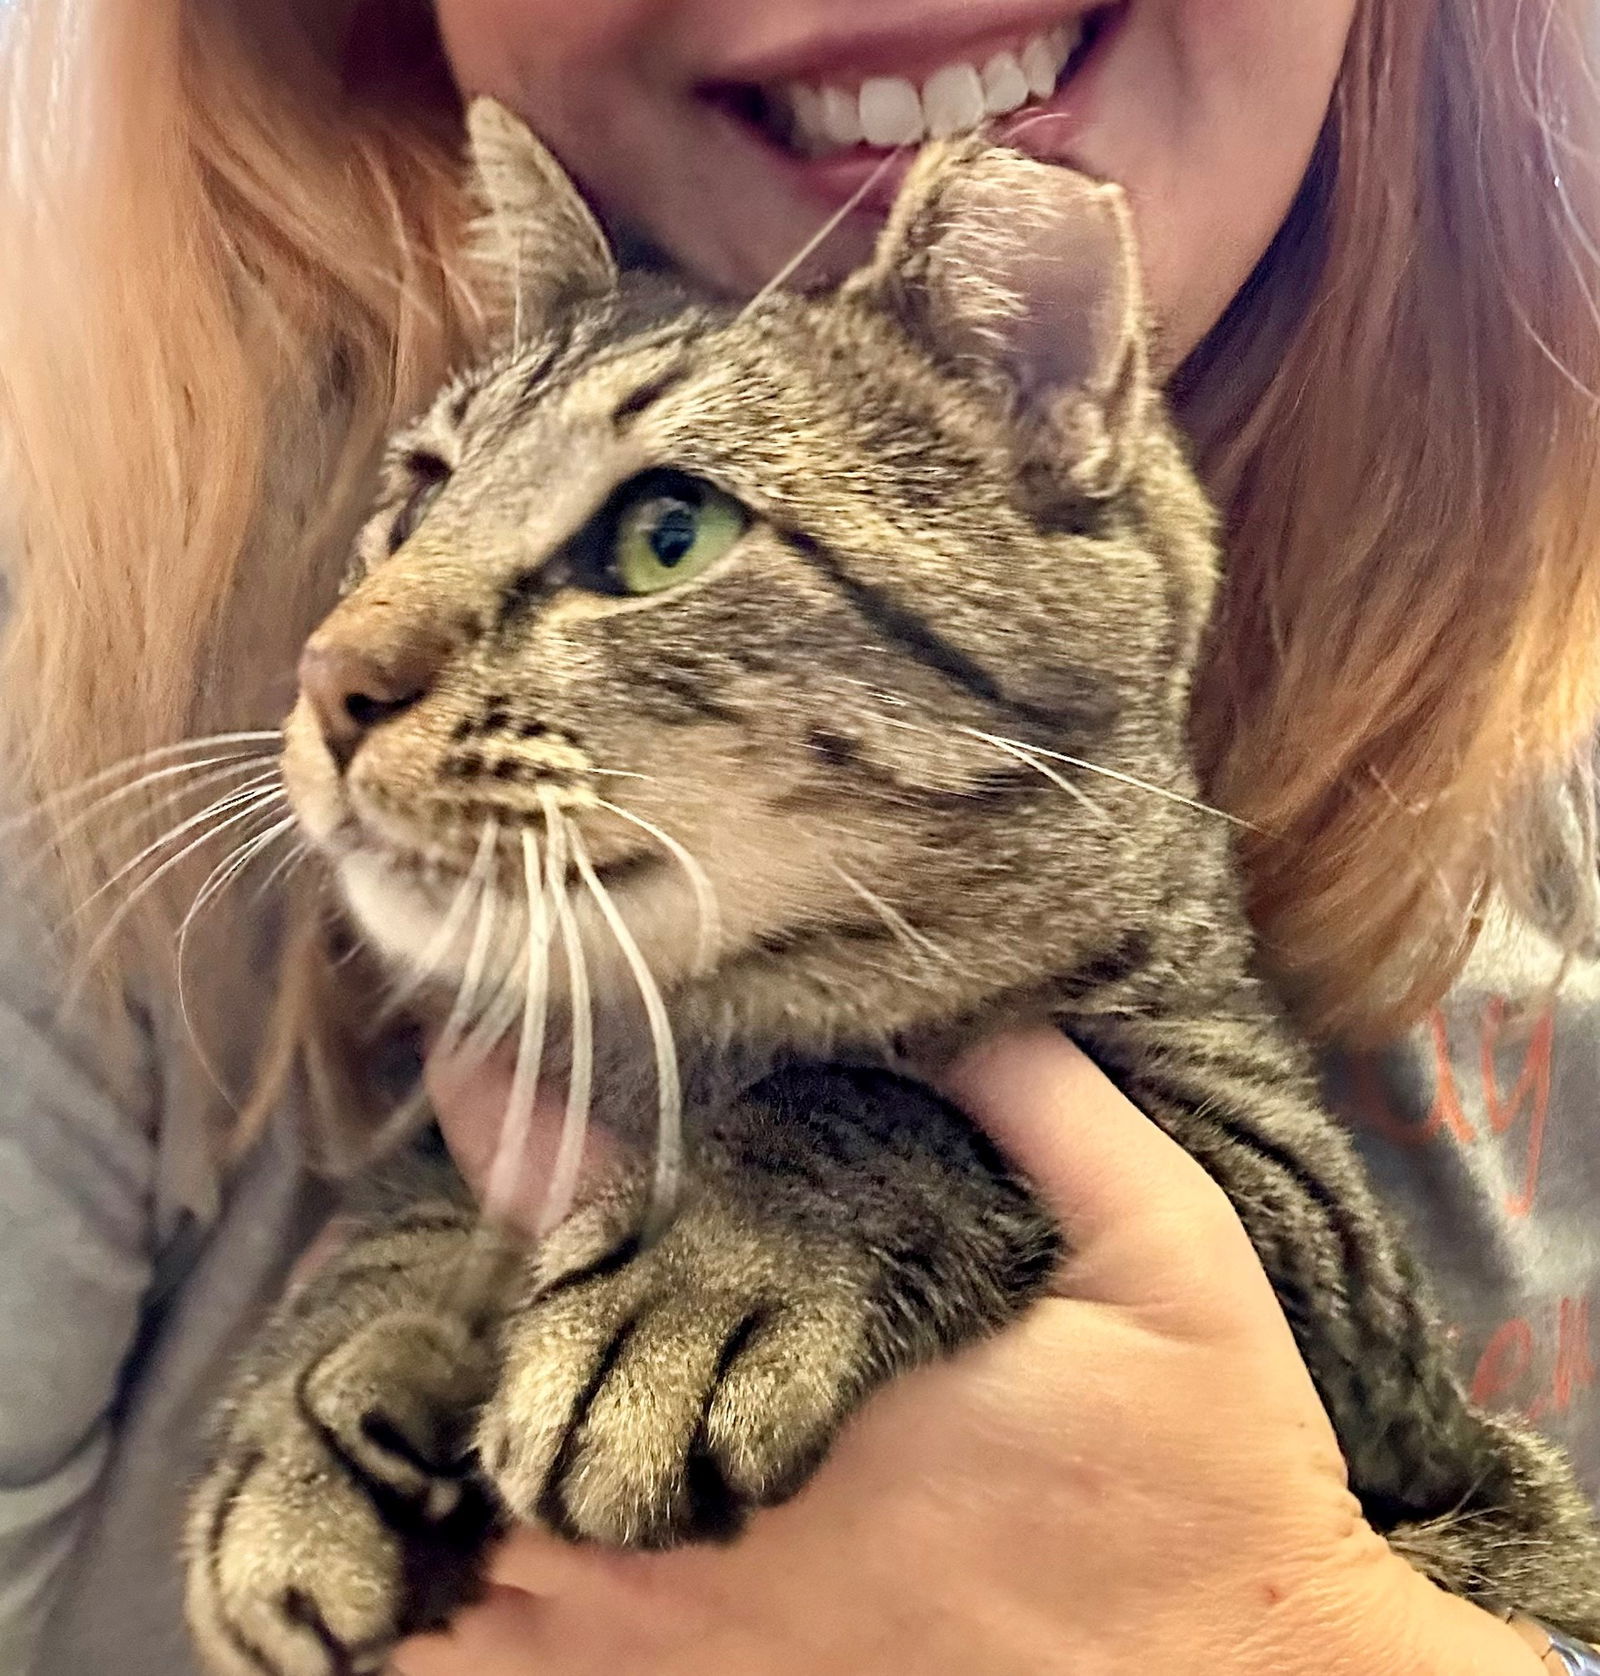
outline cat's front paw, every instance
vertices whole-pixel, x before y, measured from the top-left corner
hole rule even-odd
[[[187,1613],[206,1666],[221,1676],[354,1676],[381,1671],[396,1641],[419,1630],[438,1627],[475,1592],[478,1559],[492,1523],[489,1500],[470,1473],[467,1448],[471,1424],[491,1377],[487,1351],[457,1320],[419,1310],[386,1314],[359,1328],[329,1352],[243,1390],[234,1400],[220,1453],[195,1497],[190,1520]]]
[[[485,1410],[477,1443],[484,1471],[514,1517],[545,1523],[570,1537],[619,1546],[655,1548],[735,1534],[751,1509],[781,1500],[799,1488],[868,1384],[872,1311],[864,1275],[837,1249],[755,1223],[731,1208],[703,1200],[687,1206],[659,1241],[640,1250],[622,1242],[547,1287],[508,1319],[499,1387]]]

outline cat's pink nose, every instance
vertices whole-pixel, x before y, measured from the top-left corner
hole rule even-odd
[[[326,745],[341,769],[346,768],[364,739],[379,725],[409,710],[428,692],[437,660],[408,652],[385,659],[340,641],[314,639],[303,652],[298,671],[301,691],[318,721]]]

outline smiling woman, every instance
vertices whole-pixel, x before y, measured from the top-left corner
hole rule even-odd
[[[786,150],[820,160],[855,152],[857,168],[875,163],[870,152],[970,132],[989,119],[1025,114],[995,125],[996,136],[1009,141],[1032,114],[1062,114],[1071,87],[1102,30],[1102,19],[1092,16],[1019,37],[1013,32],[972,41],[961,53],[931,57],[931,68],[918,68],[902,50],[892,68],[872,73],[867,52],[855,63],[820,69],[813,53],[801,73],[714,86],[709,90]],[[831,173],[836,181],[847,178],[842,166]]]
[[[186,1671],[172,1552],[204,1405],[324,1209],[313,1175],[393,1088],[394,1057],[363,1033],[360,960],[321,945],[315,902],[269,924],[221,870],[166,863],[188,836],[265,839],[275,746],[305,638],[336,601],[382,437],[415,418],[480,344],[496,303],[470,253],[462,95],[489,92],[533,122],[625,250],[737,297],[765,287],[865,183],[875,183],[800,277],[834,278],[863,259],[902,170],[891,148],[986,118],[1030,156],[1119,182],[1132,203],[1166,388],[1228,529],[1228,566],[1192,709],[1207,797],[1235,816],[1252,912],[1272,964],[1306,1024],[1339,1046],[1408,1028],[1458,979],[1497,895],[1576,970],[1598,933],[1587,775],[1600,639],[1596,127],[1589,0],[1117,0],[791,0],[13,0],[1,6],[0,451],[9,520],[1,735],[8,797],[39,805],[0,935],[0,1153],[8,1281],[0,1297],[0,1666],[55,1676]],[[1459,1078],[1488,1086],[1482,1119],[1440,1095],[1455,1152],[1439,1176],[1488,1186],[1436,1241],[1448,1269],[1465,1226],[1496,1231],[1479,1292],[1519,1327],[1538,1312],[1505,1292],[1557,1250],[1562,1367],[1597,1280],[1591,1240],[1533,1218],[1504,1230],[1495,1144],[1517,1112],[1486,1070],[1503,1017]],[[603,609],[630,610],[723,538],[715,503],[676,479],[618,506]],[[307,696],[335,756],[415,695],[333,656],[305,665]],[[1045,1553],[1041,1531],[1012,1517],[1044,1472],[1038,1437],[965,1490],[995,1514],[990,1554]],[[423,430],[384,543],[399,551],[444,504],[448,438]],[[865,1645],[940,1621],[928,1576],[883,1583]],[[1600,1470],[1600,1424],[1566,1374],[1544,1414]],[[97,954],[92,1016],[57,1018],[74,951]],[[1169,1565],[1072,1526],[1130,1587]],[[839,1527],[874,1531],[864,1474],[824,1494]],[[805,1533],[749,1563],[771,1582],[825,1546]],[[59,946],[34,923],[40,901],[68,910]],[[727,853],[763,835],[725,817]],[[760,1666],[748,1643],[724,1648],[730,1669]],[[1012,1668],[971,1645],[963,1668]],[[610,1596],[593,1622],[626,1626]]]
[[[786,80],[755,90],[755,119],[781,142],[818,158],[867,146],[900,146],[972,131],[987,119],[1006,116],[1025,107],[1036,110],[1066,87],[1069,69],[1092,42],[1089,22],[1075,22],[1032,34],[1025,41],[989,42],[923,76],[873,75],[855,85],[848,79]]]
[[[998,134],[1040,158],[1068,162],[1125,186],[1135,201],[1152,295],[1174,363],[1210,328],[1280,227],[1323,127],[1356,1],[1328,0],[1290,12],[1257,4],[1145,0],[1098,6],[1001,2],[842,6],[823,0],[769,7],[713,3],[667,8],[619,5],[590,8],[581,21],[552,0],[441,0],[439,22],[462,80],[533,116],[559,156],[615,218],[646,232],[688,267],[733,290],[753,290],[781,268],[830,212],[875,175],[878,208],[891,197],[899,170],[878,171],[886,149],[965,129],[999,111]],[[845,271],[864,255],[871,217],[863,215],[821,255],[828,272]]]

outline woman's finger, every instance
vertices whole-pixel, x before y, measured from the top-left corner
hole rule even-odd
[[[538,1667],[543,1601],[519,1589],[491,1584],[480,1602],[459,1614],[449,1631],[442,1634],[421,1636],[405,1642],[392,1656],[387,1676],[533,1676]]]
[[[565,1100],[560,1091],[542,1087],[536,1098],[531,1122],[524,1125],[512,1122],[513,1057],[502,1050],[484,1059],[429,1054],[423,1077],[442,1132],[458,1169],[480,1200],[485,1197],[492,1177],[499,1189],[497,1212],[530,1233],[537,1228],[557,1159],[565,1115]],[[603,1125],[589,1125],[583,1157],[583,1179],[590,1182],[614,1162],[618,1150]],[[506,1156],[512,1134],[520,1137],[517,1158]]]
[[[1074,1297],[1117,1304],[1134,1304],[1171,1298],[1175,1279],[1228,1291],[1247,1279],[1252,1293],[1264,1282],[1256,1256],[1227,1198],[1195,1160],[1138,1110],[1059,1030],[1042,1026],[995,1037],[968,1051],[938,1078],[941,1089],[985,1130],[1058,1215],[1073,1251],[1066,1287]]]

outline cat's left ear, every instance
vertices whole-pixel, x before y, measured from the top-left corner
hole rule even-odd
[[[942,359],[968,367],[989,367],[1013,408],[1024,465],[1064,479],[1080,495],[1109,496],[1124,482],[1151,394],[1141,276],[1132,219],[1121,189],[970,138],[926,147],[911,168],[869,264],[848,283],[849,290],[888,310]]]
[[[493,99],[480,97],[471,104],[467,118],[471,160],[483,213],[474,234],[477,253],[488,275],[488,309],[498,324],[519,323],[526,334],[536,332],[573,306],[609,295],[618,286],[618,267],[605,235],[566,171],[520,119]]]

